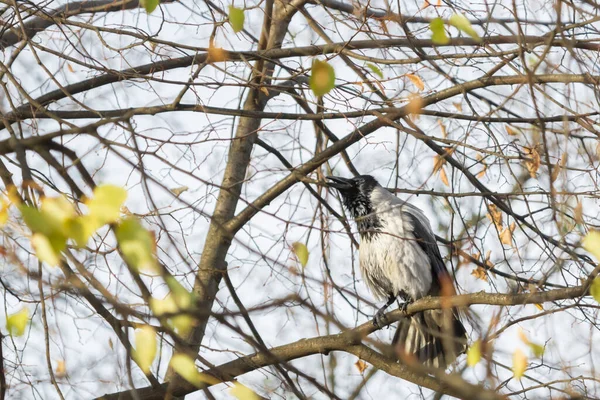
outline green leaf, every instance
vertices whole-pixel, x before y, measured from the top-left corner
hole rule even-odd
[[[470,36],[474,39],[479,42],[481,41],[481,37],[479,35],[472,26],[469,20],[462,14],[455,13],[451,16],[449,20],[449,24],[453,26]]]
[[[156,331],[150,326],[146,325],[135,331],[135,349],[132,355],[134,359],[145,374],[150,373],[150,368],[156,356],[157,348]]]
[[[544,352],[544,346],[540,345],[539,344],[530,342],[529,345],[532,351],[536,357],[540,358],[543,356]]]
[[[309,252],[305,244],[298,242],[296,242],[292,244],[292,248],[302,267],[305,267],[308,261],[309,256]]]
[[[381,70],[376,65],[371,63],[367,63],[366,66],[376,75],[381,79],[384,79],[384,76]]]
[[[63,234],[64,230],[64,227],[61,220],[46,212],[43,212],[34,207],[23,205],[19,205],[19,209],[25,223],[33,233],[40,233],[48,237],[58,234]]]
[[[151,273],[158,273],[158,268],[154,253],[155,247],[154,239],[151,233],[143,227],[136,218],[131,217],[122,221],[116,228],[116,235],[119,247],[126,262],[138,271],[143,271]]]
[[[312,64],[311,75],[309,79],[309,86],[315,95],[316,96],[323,96],[333,89],[335,85],[335,72],[333,68],[329,63],[315,59]]]
[[[140,0],[140,3],[144,8],[148,14],[152,13],[157,7],[159,4],[159,0]]]
[[[589,252],[600,262],[600,231],[591,230],[584,238],[582,244],[585,250]]]
[[[61,241],[57,240],[52,241],[46,236],[40,233],[34,233],[31,238],[31,243],[35,251],[37,257],[43,262],[45,262],[51,266],[58,266],[60,262],[60,253],[66,246],[66,239]]]
[[[85,202],[89,210],[89,215],[99,221],[100,225],[116,222],[120,216],[120,210],[127,197],[126,189],[113,185],[106,184],[97,186],[94,190],[92,199],[89,199]]]
[[[29,321],[29,312],[27,308],[23,308],[23,309],[16,313],[7,316],[6,323],[6,328],[11,336],[20,336],[24,334],[26,326]]]
[[[235,33],[237,33],[243,30],[244,26],[245,19],[244,10],[237,8],[233,6],[229,6],[229,21]]]
[[[230,391],[231,395],[240,400],[260,400],[260,397],[253,391],[247,387],[243,385],[238,382],[234,382],[234,386]]]
[[[467,365],[471,367],[475,366],[481,359],[481,340],[477,340],[468,348],[467,353]]]
[[[440,17],[433,19],[430,23],[430,29],[432,32],[432,41],[434,44],[443,45],[450,43],[450,39],[446,33],[444,23],[444,22]]]

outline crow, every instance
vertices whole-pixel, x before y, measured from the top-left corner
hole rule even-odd
[[[338,190],[345,206],[356,222],[361,239],[359,251],[360,267],[363,279],[370,291],[380,300],[387,299],[385,305],[378,310],[373,319],[373,324],[379,328],[385,324],[385,310],[399,297],[405,302],[400,306],[404,309],[413,301],[428,296],[453,295],[455,291],[451,276],[446,269],[432,229],[427,218],[420,209],[398,198],[385,189],[371,175],[361,175],[353,178],[329,177],[327,185]],[[392,343],[398,355],[404,354],[417,359],[426,366],[444,368],[453,363],[466,347],[466,332],[456,309],[427,310],[402,319],[399,324]]]

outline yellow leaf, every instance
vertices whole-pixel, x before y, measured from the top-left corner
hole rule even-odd
[[[534,304],[537,309],[541,311],[545,310],[544,309],[542,304],[536,303]]]
[[[171,295],[179,309],[188,309],[192,304],[192,295],[184,286],[180,284],[174,276],[168,276],[164,278],[164,279],[171,291]]]
[[[96,230],[100,228],[103,224],[101,221],[88,215],[81,215],[67,221],[66,228],[69,238],[74,240],[79,248],[85,247],[89,239]]]
[[[197,320],[191,316],[187,314],[180,314],[170,318],[170,323],[175,330],[178,335],[182,338],[186,337],[193,327],[197,325]]]
[[[234,32],[237,33],[243,30],[244,26],[245,19],[244,10],[237,8],[233,6],[229,6],[229,21],[232,27]]]
[[[308,261],[309,256],[309,252],[305,244],[298,242],[296,242],[292,244],[292,249],[298,260],[302,266],[303,267],[305,267]]]
[[[583,240],[582,244],[585,250],[589,252],[600,262],[600,232],[595,230],[590,230],[587,234]]]
[[[59,379],[61,379],[67,376],[66,366],[66,362],[63,360],[58,360],[56,365],[55,372],[55,377]]]
[[[424,90],[424,83],[421,78],[417,75],[413,74],[407,74],[405,75],[420,91]]]
[[[89,210],[89,215],[99,221],[103,224],[116,222],[120,216],[120,210],[127,197],[127,193],[125,189],[114,185],[106,184],[97,186],[94,190],[92,199],[87,199],[85,203]]]
[[[11,336],[20,336],[24,334],[26,326],[29,321],[29,312],[27,308],[22,308],[19,312],[12,314],[8,315],[6,321],[6,328]]]
[[[132,355],[135,360],[142,371],[146,374],[150,374],[150,368],[156,356],[157,348],[156,331],[150,326],[147,325],[135,330],[135,349]]]
[[[234,386],[230,391],[231,395],[240,400],[260,400],[260,397],[253,391],[247,387],[243,385],[238,382],[234,382]]]
[[[2,197],[0,197],[0,226],[1,226],[5,225],[8,220],[9,215],[8,211],[10,206],[10,204],[7,200]]]
[[[57,197],[44,197],[41,202],[41,212],[50,215],[59,222],[63,223],[67,220],[76,217],[76,212],[72,203],[63,195]]]
[[[176,353],[171,357],[170,365],[173,370],[183,378],[194,386],[201,387],[203,383],[214,384],[221,383],[218,379],[206,374],[200,373],[197,368],[193,359],[186,354]]]
[[[311,73],[309,80],[309,85],[315,96],[323,96],[333,89],[335,85],[335,72],[333,67],[328,62],[315,59],[312,64]]]
[[[141,223],[133,216],[122,221],[116,228],[116,235],[119,247],[127,263],[138,271],[144,271],[150,273],[155,273],[159,272],[157,263],[155,257],[155,244],[153,235],[141,225]]]
[[[227,53],[224,49],[219,47],[215,47],[211,41],[209,48],[207,52],[208,57],[207,62],[211,63],[218,62],[226,61],[228,58]]]
[[[430,29],[432,33],[431,39],[434,44],[443,45],[450,43],[450,39],[446,33],[444,25],[444,21],[439,17],[434,19],[430,23]]]
[[[517,349],[513,355],[513,366],[512,368],[515,379],[521,379],[525,372],[527,365],[527,358],[521,349]]]
[[[367,363],[360,359],[358,359],[354,364],[358,370],[361,374],[367,369],[368,365]]]
[[[462,14],[454,13],[449,19],[449,24],[453,26],[470,36],[477,41],[480,42],[481,38],[474,28],[472,26],[469,20]]]
[[[153,312],[155,316],[159,317],[165,314],[174,314],[178,312],[178,308],[176,303],[172,295],[168,294],[164,299],[151,298],[149,304],[150,308]]]
[[[471,367],[475,366],[481,359],[481,341],[477,340],[468,348],[467,353],[467,365]]]
[[[449,181],[446,173],[444,168],[443,167],[440,171],[440,178],[442,182],[443,182],[445,186],[449,187]]]
[[[60,253],[61,249],[57,251],[53,246],[52,242],[44,235],[40,233],[34,233],[31,238],[31,243],[35,251],[36,255],[41,261],[46,263],[51,266],[58,266],[60,262]]]
[[[505,128],[508,135],[513,136],[515,136],[519,133],[509,125],[506,125]]]
[[[517,333],[518,333],[519,338],[526,344],[529,344],[530,342],[522,328],[519,328]]]
[[[596,301],[600,303],[600,277],[596,277],[593,281],[590,288],[590,293]]]

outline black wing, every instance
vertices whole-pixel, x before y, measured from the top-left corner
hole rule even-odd
[[[454,294],[452,280],[445,266],[439,249],[436,242],[435,236],[429,227],[429,223],[425,218],[421,211],[415,207],[406,203],[403,207],[403,212],[408,216],[413,227],[413,234],[420,246],[430,260],[432,277],[432,286],[429,294],[435,296],[440,295],[443,284],[448,286],[445,294]],[[452,289],[451,293],[447,293],[451,287]]]

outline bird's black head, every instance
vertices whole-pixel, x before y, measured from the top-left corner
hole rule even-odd
[[[357,223],[361,236],[370,236],[378,230],[381,226],[377,217],[373,212],[373,206],[371,200],[371,193],[375,187],[379,186],[378,182],[371,175],[361,175],[350,179],[331,176],[327,177],[328,181],[328,186],[335,188],[340,192],[344,204]]]

